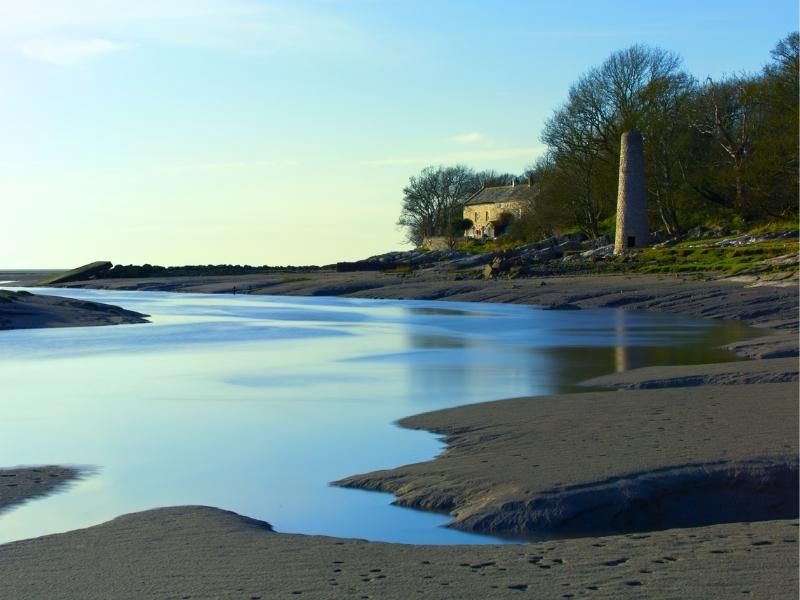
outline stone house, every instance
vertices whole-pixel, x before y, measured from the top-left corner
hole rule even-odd
[[[511,185],[495,187],[483,188],[474,194],[465,204],[463,210],[463,218],[471,220],[473,224],[472,228],[465,231],[465,237],[483,239],[496,237],[498,223],[503,213],[508,213],[514,218],[520,218],[524,211],[531,207],[538,189],[529,181],[525,184],[520,183],[515,177]]]

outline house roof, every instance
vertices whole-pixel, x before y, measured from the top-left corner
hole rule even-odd
[[[491,204],[511,202],[522,202],[529,201],[535,198],[538,189],[536,185],[530,186],[526,183],[513,186],[504,186],[483,188],[474,194],[465,204],[465,206],[485,204]]]

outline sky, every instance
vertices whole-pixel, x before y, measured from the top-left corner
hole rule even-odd
[[[613,52],[639,42],[681,54],[685,70],[699,78],[760,70],[777,41],[798,27],[798,3],[793,0],[292,0],[0,0],[0,219],[0,268],[67,268],[102,259],[121,264],[327,264],[407,248],[404,232],[396,225],[407,180],[428,165],[464,165],[519,174],[545,150],[539,139],[544,121],[565,101],[570,84]]]

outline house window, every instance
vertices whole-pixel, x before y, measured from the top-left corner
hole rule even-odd
[[[474,213],[474,219],[476,223],[479,219],[479,213],[477,212]]]
[[[486,218],[487,223],[489,220],[489,212],[488,210],[485,212]]]

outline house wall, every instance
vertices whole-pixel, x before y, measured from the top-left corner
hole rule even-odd
[[[478,235],[476,230],[485,231],[489,228],[490,232],[485,233],[492,238],[494,234],[491,222],[498,219],[502,213],[508,212],[512,214],[516,217],[520,217],[523,209],[523,203],[516,201],[510,201],[512,202],[477,204],[465,206],[463,212],[463,218],[470,219],[474,225],[473,229],[465,232],[466,237],[483,237],[484,234]]]

